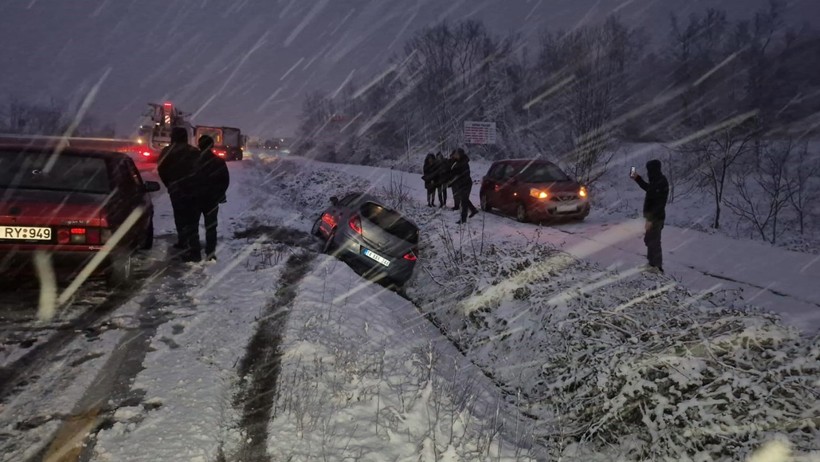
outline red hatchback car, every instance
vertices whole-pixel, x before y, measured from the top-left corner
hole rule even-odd
[[[519,221],[524,222],[532,221],[536,222],[561,219],[572,220],[582,220],[591,212],[587,188],[572,179],[553,163],[539,159],[521,160],[500,160],[492,164],[482,182],[480,193],[481,208],[487,212],[494,208],[508,214],[514,214]]]
[[[112,286],[127,283],[131,277],[131,261],[135,250],[151,247],[153,242],[153,207],[149,193],[160,189],[158,182],[144,182],[131,157],[123,153],[90,151],[71,148],[57,154],[50,148],[0,146],[0,276],[6,279],[31,275],[33,256],[39,252],[48,255],[57,276],[75,276],[91,262],[93,274],[106,274]]]

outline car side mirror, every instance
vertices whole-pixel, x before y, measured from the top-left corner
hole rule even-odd
[[[144,188],[145,192],[156,192],[160,191],[161,188],[159,183],[154,181],[145,181],[144,184]]]
[[[339,201],[338,197],[334,196],[330,197],[330,203],[335,206],[339,203]]]

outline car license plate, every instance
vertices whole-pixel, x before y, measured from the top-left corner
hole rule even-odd
[[[0,226],[0,239],[7,240],[51,240],[51,228],[45,227],[32,227],[10,226]]]
[[[363,249],[362,253],[366,256],[372,259],[386,267],[390,265],[390,261],[387,259],[383,257],[368,249]]]
[[[578,206],[576,205],[561,205],[563,206],[558,206],[556,210],[560,213],[569,212],[574,212],[578,210]]]

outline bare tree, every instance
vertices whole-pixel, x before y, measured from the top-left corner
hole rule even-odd
[[[787,183],[789,187],[789,199],[791,207],[796,213],[801,236],[804,234],[806,221],[812,209],[820,198],[820,158],[816,155],[809,155],[808,150],[808,143],[804,143],[795,149],[797,154],[787,168],[787,173],[790,181]]]
[[[735,194],[729,196],[725,203],[728,208],[742,219],[753,225],[763,240],[775,244],[781,232],[779,226],[782,211],[788,206],[793,188],[789,183],[788,166],[793,160],[793,151],[795,147],[792,139],[781,142],[773,141],[762,146],[759,165],[752,166],[751,171],[738,172],[732,175],[732,182],[735,187]]]
[[[547,114],[544,124],[561,126],[559,142],[565,153],[564,160],[572,174],[580,181],[587,184],[593,183],[604,174],[611,159],[616,141],[618,125],[613,122],[613,115],[628,96],[623,91],[629,66],[634,62],[640,48],[636,30],[629,28],[615,18],[609,18],[604,24],[584,27],[564,34],[544,34],[539,67],[548,82],[541,94],[546,95],[552,93],[541,110]]]

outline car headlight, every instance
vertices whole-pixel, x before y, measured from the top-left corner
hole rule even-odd
[[[538,199],[547,199],[549,196],[548,192],[532,188],[534,189],[530,189],[530,196],[531,196]]]
[[[583,198],[587,198],[588,194],[587,190],[585,187],[581,186],[579,190],[579,197]]]

